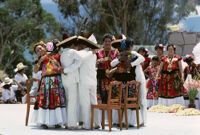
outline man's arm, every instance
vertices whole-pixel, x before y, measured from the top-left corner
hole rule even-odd
[[[76,70],[80,67],[81,63],[81,58],[76,51],[72,51],[74,52],[70,52],[72,53],[71,58],[72,59],[74,60],[74,63],[70,65],[67,67],[66,67],[63,69],[64,73],[68,73],[72,72]],[[65,53],[62,53],[61,55],[62,59],[61,57],[61,63],[65,63],[65,58],[68,56],[65,56]]]
[[[135,61],[131,62],[131,66],[133,67],[134,66],[139,65],[146,60],[145,59],[141,54],[140,54],[135,51],[131,51],[131,55],[132,54],[138,57]]]

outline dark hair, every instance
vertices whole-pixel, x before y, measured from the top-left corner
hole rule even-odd
[[[146,51],[144,47],[140,47],[137,52],[139,53],[140,51],[145,52],[145,57],[148,57],[148,53]]]
[[[2,87],[5,89],[10,89],[11,85],[12,84],[6,84]]]
[[[152,62],[154,60],[155,61],[159,61],[159,57],[157,56],[153,56],[152,58]]]
[[[194,61],[194,58],[190,56],[189,57],[185,56],[183,59],[183,61],[187,63],[192,63],[190,62]]]
[[[169,44],[167,47],[167,52],[168,50],[168,49],[171,45],[176,53],[176,46],[172,44]]]
[[[38,46],[43,46],[40,44],[38,44],[34,46],[34,51],[37,55],[36,48]]]
[[[130,38],[125,39],[127,40],[121,40],[121,48],[124,50],[129,50],[133,45],[133,40]]]
[[[103,41],[107,38],[108,38],[112,41],[113,36],[112,35],[107,33],[107,35],[106,33],[103,37]]]
[[[24,67],[23,69],[22,69],[16,72],[19,73],[25,69]]]
[[[154,47],[155,50],[160,49],[163,51],[164,51],[164,47],[163,49],[164,45],[160,44],[156,44],[155,49]]]
[[[53,40],[52,41],[54,47],[53,52],[56,52],[56,54],[59,50],[59,48],[55,45],[60,42],[58,39],[55,39]]]

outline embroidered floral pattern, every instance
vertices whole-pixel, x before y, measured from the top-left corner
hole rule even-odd
[[[183,95],[183,91],[184,91],[182,82],[181,81],[181,75],[179,70],[178,63],[181,59],[182,58],[176,55],[171,59],[166,56],[162,57],[162,61],[164,62],[163,69],[161,75],[161,79],[159,81],[159,89],[158,93],[159,97],[170,98],[181,96]]]
[[[148,90],[147,95],[147,99],[157,99],[158,97],[158,81],[155,79],[158,68],[159,67],[154,67],[150,66],[145,70],[146,74],[147,72],[149,76],[149,79],[147,83],[147,88]]]
[[[44,109],[54,109],[58,107],[66,107],[66,105],[65,92],[63,87],[60,73],[61,69],[61,67],[59,61],[59,55],[55,55],[53,56],[47,56],[44,61],[43,64],[42,74],[43,76],[41,80],[40,89],[39,89],[37,98],[36,103],[34,108],[37,109],[41,108],[40,107]]]

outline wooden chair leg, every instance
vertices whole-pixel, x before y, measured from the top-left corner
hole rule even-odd
[[[93,130],[93,125],[94,113],[94,109],[95,108],[91,107],[91,130]]]
[[[105,129],[105,111],[106,110],[102,109],[102,129]]]
[[[124,107],[125,120],[126,126],[127,131],[128,129],[128,120],[127,109],[128,108]]]
[[[110,132],[111,130],[111,124],[112,126],[111,119],[111,109],[107,109],[107,113],[108,117],[107,115],[108,119],[109,129]]]
[[[112,108],[110,112],[111,120],[110,118],[111,122],[111,129],[112,127]]]
[[[122,113],[121,109],[118,109],[118,115],[119,117],[118,120],[119,118],[120,130],[122,130]]]
[[[136,112],[137,122],[137,128],[139,128],[140,127],[139,122],[139,108],[136,108]]]
[[[31,104],[27,103],[27,107],[26,116],[26,120],[25,125],[27,126],[28,125],[29,115],[30,109],[30,105]]]

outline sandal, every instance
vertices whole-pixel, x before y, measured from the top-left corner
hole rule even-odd
[[[56,127],[54,128],[60,128],[62,127],[58,124],[54,126]]]
[[[43,124],[40,126],[44,129],[48,129],[48,126],[44,124]]]

